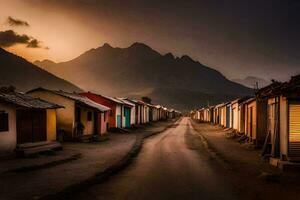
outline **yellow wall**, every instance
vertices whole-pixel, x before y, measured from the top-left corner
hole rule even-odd
[[[238,124],[239,124],[238,109],[238,103],[234,103],[233,105],[232,103],[232,110],[233,120],[232,124],[233,126],[232,128],[236,130],[240,129],[239,128]]]
[[[222,106],[221,109],[221,124],[222,126],[226,126],[226,106]]]
[[[75,102],[72,100],[53,93],[48,91],[34,91],[29,94],[35,97],[38,97],[47,101],[61,105],[65,107],[66,108],[57,109],[57,129],[59,130],[63,130],[70,134],[73,134],[74,127],[75,109]]]
[[[47,109],[47,140],[50,141],[55,141],[56,139],[56,110],[54,109]]]

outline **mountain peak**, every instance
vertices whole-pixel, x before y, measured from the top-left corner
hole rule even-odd
[[[163,56],[166,58],[171,59],[175,59],[174,55],[172,53],[168,53]]]
[[[147,45],[143,43],[137,42],[133,43],[129,48],[132,49],[149,49],[154,50],[152,48]]]
[[[113,48],[110,44],[106,43],[104,43],[102,47],[103,48]]]
[[[180,59],[184,61],[191,62],[195,62],[192,58],[187,55],[183,55]]]

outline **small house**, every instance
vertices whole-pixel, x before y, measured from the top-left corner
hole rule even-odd
[[[225,120],[226,118],[225,126],[228,128],[232,128],[232,113],[231,102],[227,102],[229,103],[226,103],[226,107],[225,109],[226,115]]]
[[[238,131],[239,127],[239,111],[238,113],[239,105],[239,99],[236,100],[231,102],[231,106],[232,112],[231,110],[232,116],[232,125],[231,125],[234,131]]]
[[[214,107],[213,122],[215,124],[220,124],[221,122],[221,112],[220,114],[221,109],[219,108],[221,108],[223,104],[219,104]]]
[[[268,125],[266,141],[270,146],[268,154],[273,158],[277,158],[283,161],[300,161],[300,93],[300,75],[291,78],[289,82],[282,83],[276,82],[258,91],[258,97],[263,99],[267,97],[268,103]]]
[[[231,118],[232,124],[232,126],[233,130],[241,134],[245,133],[245,122],[244,118],[245,114],[245,107],[243,102],[244,102],[250,98],[251,97],[243,97],[245,98],[240,98],[235,100],[231,102],[231,109],[232,109],[231,113],[232,119]]]
[[[159,119],[159,110],[155,105],[149,104],[148,103],[149,109],[149,120],[152,122],[158,121]]]
[[[127,98],[117,98],[120,100],[124,103],[123,108],[124,106],[124,116],[123,123],[124,123],[126,128],[128,128],[135,125],[136,123],[136,104],[132,102]],[[127,114],[130,110],[130,114],[131,115]]]
[[[57,110],[57,127],[63,140],[68,140],[76,138],[80,138],[84,136],[99,135],[105,134],[107,131],[108,115],[108,111],[110,111],[110,108],[103,105],[97,103],[84,96],[74,93],[70,93],[62,91],[58,91],[50,90],[42,88],[38,88],[28,92],[30,95],[49,101],[58,103],[66,108]]]
[[[133,106],[132,104],[128,104],[121,100],[117,98],[110,97],[90,92],[84,92],[86,93],[81,93],[81,95],[85,96],[96,103],[104,105],[110,108],[109,118],[108,122],[109,126],[108,128],[129,128],[131,125],[131,109]]]
[[[150,109],[147,103],[144,102],[139,100],[138,102],[141,104],[141,122],[142,124],[149,123],[150,121],[149,114],[150,116]]]
[[[44,145],[56,140],[57,135],[56,134],[56,110],[63,107],[59,105],[30,96],[23,93],[16,92],[11,90],[2,88],[0,91],[0,154],[10,154],[15,150],[21,148],[25,146],[29,147],[35,147],[36,144],[39,144],[40,146]],[[52,149],[48,146],[47,148]],[[39,148],[41,151],[42,147]]]
[[[263,144],[266,136],[267,130],[267,101],[264,99],[262,99],[251,98],[245,102],[245,134],[249,137],[249,141],[253,143],[256,147],[261,147]]]
[[[220,125],[224,127],[226,127],[226,104],[222,104],[222,106],[221,104],[219,108],[220,118]]]

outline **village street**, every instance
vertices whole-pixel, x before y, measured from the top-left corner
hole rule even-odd
[[[163,121],[139,127],[135,130],[130,131],[130,133],[108,133],[107,140],[101,142],[83,143],[73,142],[63,143],[63,150],[56,152],[52,155],[47,155],[29,158],[11,159],[0,160],[0,200],[9,200],[13,199],[28,200],[46,198],[53,195],[93,178],[98,174],[104,171],[108,168],[115,165],[125,158],[132,149],[133,145],[142,138],[154,134],[161,132],[173,124],[173,120]]]
[[[200,124],[193,122],[188,118],[184,118],[175,125],[162,133],[146,140],[142,150],[133,164],[123,171],[112,177],[102,184],[98,184],[72,194],[69,198],[81,200],[82,199],[152,199],[272,199],[299,199],[299,181],[294,181],[299,178],[294,175],[292,180],[288,174],[283,174],[260,159],[259,151],[240,144],[236,140],[226,139],[225,134],[230,132],[219,127],[206,124]]]

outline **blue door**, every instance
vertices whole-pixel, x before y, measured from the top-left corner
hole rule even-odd
[[[117,115],[117,127],[120,128],[121,128],[122,124],[122,119],[121,115]]]

